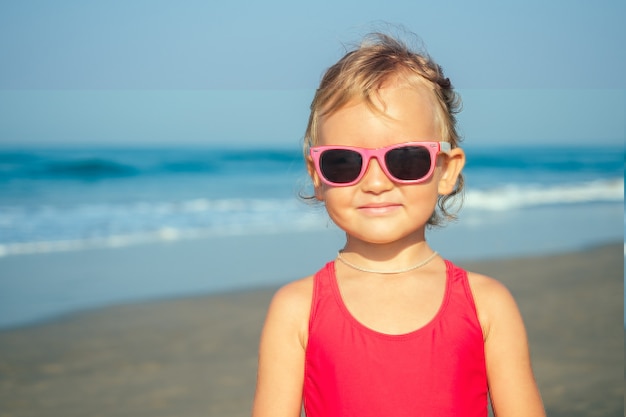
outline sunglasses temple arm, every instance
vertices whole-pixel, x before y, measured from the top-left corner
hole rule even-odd
[[[448,142],[439,142],[440,151],[445,153],[449,153],[451,150],[451,144]]]

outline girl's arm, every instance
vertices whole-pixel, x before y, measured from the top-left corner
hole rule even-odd
[[[299,417],[301,412],[304,374],[304,362],[306,342],[308,331],[308,319],[311,302],[312,286],[312,278],[310,277],[287,285],[279,290],[274,297],[268,312],[260,343],[257,385],[253,409],[253,417]]]
[[[545,412],[532,370],[526,332],[521,315],[513,298],[507,289],[499,282],[490,278],[475,274],[470,274],[470,281],[475,298],[480,321],[483,327],[488,381],[494,414],[498,417],[545,417]]]

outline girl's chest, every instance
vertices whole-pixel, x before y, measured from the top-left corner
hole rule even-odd
[[[446,287],[444,279],[427,282],[404,284],[394,283],[355,285],[339,283],[341,301],[350,315],[357,321],[366,327],[381,333],[390,334],[405,334],[419,329],[434,319],[439,311],[443,302]]]

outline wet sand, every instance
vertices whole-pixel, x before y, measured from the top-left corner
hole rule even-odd
[[[0,332],[0,417],[45,416],[151,416],[226,416],[249,416],[254,391],[258,340],[267,306],[275,288],[262,289],[116,306],[68,315],[50,322]],[[621,416],[623,412],[624,329],[623,318],[623,244],[617,243],[579,252],[544,257],[460,263],[464,267],[498,278],[508,286],[518,301],[528,328],[535,371],[549,417]]]

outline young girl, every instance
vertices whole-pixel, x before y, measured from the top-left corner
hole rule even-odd
[[[316,274],[286,285],[277,292],[271,304],[261,338],[258,377],[253,417],[300,417],[302,405],[308,417],[382,417],[425,416],[439,417],[488,416],[488,393],[497,417],[532,417],[545,415],[531,368],[524,326],[514,300],[503,286],[491,278],[460,269],[434,252],[425,241],[425,229],[450,217],[450,198],[460,193],[463,184],[461,172],[465,159],[454,124],[458,100],[448,79],[428,56],[413,52],[399,42],[385,35],[374,35],[328,70],[313,100],[305,141],[306,162],[313,182],[316,199],[323,202],[332,221],[346,233],[346,243],[335,259]]]

